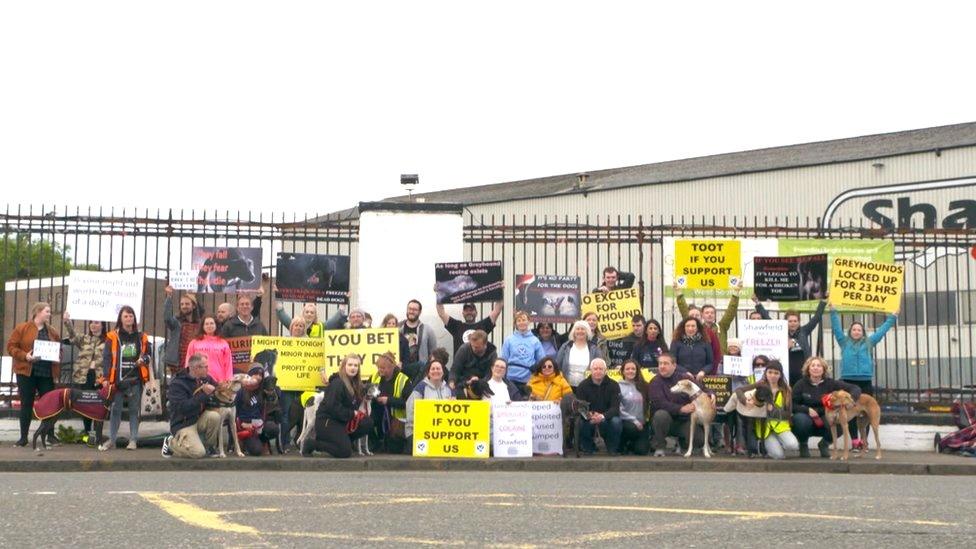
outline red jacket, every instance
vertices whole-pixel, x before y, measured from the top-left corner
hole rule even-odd
[[[38,334],[38,330],[33,321],[27,321],[16,326],[12,332],[7,344],[7,351],[13,359],[13,369],[16,374],[30,376],[34,365],[26,360],[26,355],[33,351],[34,342]],[[60,376],[60,362],[52,362],[52,377],[56,383]],[[60,335],[54,328],[48,325],[48,340],[53,341],[60,341]]]

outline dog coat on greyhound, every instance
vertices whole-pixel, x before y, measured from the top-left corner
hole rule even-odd
[[[104,388],[98,391],[67,388],[50,391],[34,402],[33,411],[36,418],[42,420],[54,417],[66,410],[70,409],[83,416],[95,421],[103,421],[107,418],[109,410],[107,403],[111,392],[110,388]]]

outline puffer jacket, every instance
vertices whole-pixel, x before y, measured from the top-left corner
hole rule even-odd
[[[72,382],[76,384],[85,384],[89,369],[94,369],[96,378],[107,375],[107,373],[103,367],[103,355],[105,343],[105,338],[101,336],[93,336],[88,333],[77,335],[71,322],[65,322],[66,341],[79,349],[73,363]]]
[[[884,323],[873,333],[869,335],[865,334],[860,340],[855,341],[851,338],[849,333],[844,333],[839,315],[836,310],[831,310],[831,326],[836,342],[841,348],[840,379],[861,380],[872,380],[874,376],[874,360],[873,351],[875,347],[885,336],[887,332],[895,325],[897,316],[892,314],[888,316]]]

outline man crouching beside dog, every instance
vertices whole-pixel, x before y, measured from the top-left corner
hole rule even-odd
[[[165,458],[173,457],[195,459],[207,457],[209,451],[217,447],[221,420],[218,412],[204,409],[209,396],[216,390],[216,383],[208,374],[208,365],[206,356],[202,354],[193,354],[188,361],[188,367],[176,375],[170,382],[167,393],[172,436],[167,436],[163,443],[162,454]]]
[[[658,357],[658,375],[651,380],[648,390],[652,413],[653,436],[651,443],[655,457],[666,456],[666,436],[678,436],[679,447],[687,446],[690,424],[690,416],[694,411],[696,406],[685,393],[674,393],[670,390],[679,381],[685,379],[697,384],[695,377],[686,371],[678,371],[674,358],[670,354],[664,353]],[[697,431],[695,439],[704,441],[704,431]],[[696,429],[703,429],[699,424]]]

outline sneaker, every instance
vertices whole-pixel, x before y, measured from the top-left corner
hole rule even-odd
[[[126,446],[126,450],[136,450],[137,448],[137,442],[134,440],[130,440]]]
[[[799,457],[802,458],[810,458],[811,456],[810,452],[809,447],[805,445],[801,445],[799,449]]]
[[[735,447],[734,454],[740,456],[746,456],[747,452],[744,446],[740,445],[737,444]]]
[[[171,435],[164,438],[162,445],[161,454],[163,458],[170,458],[174,455],[170,444],[172,436]]]
[[[27,438],[22,438],[17,441],[14,444],[15,447],[25,447],[29,444]]]
[[[667,452],[663,449],[659,449],[654,451],[653,457],[665,457]]]
[[[98,446],[98,450],[101,451],[107,451],[113,449],[115,445],[114,441],[106,441],[104,442]]]

